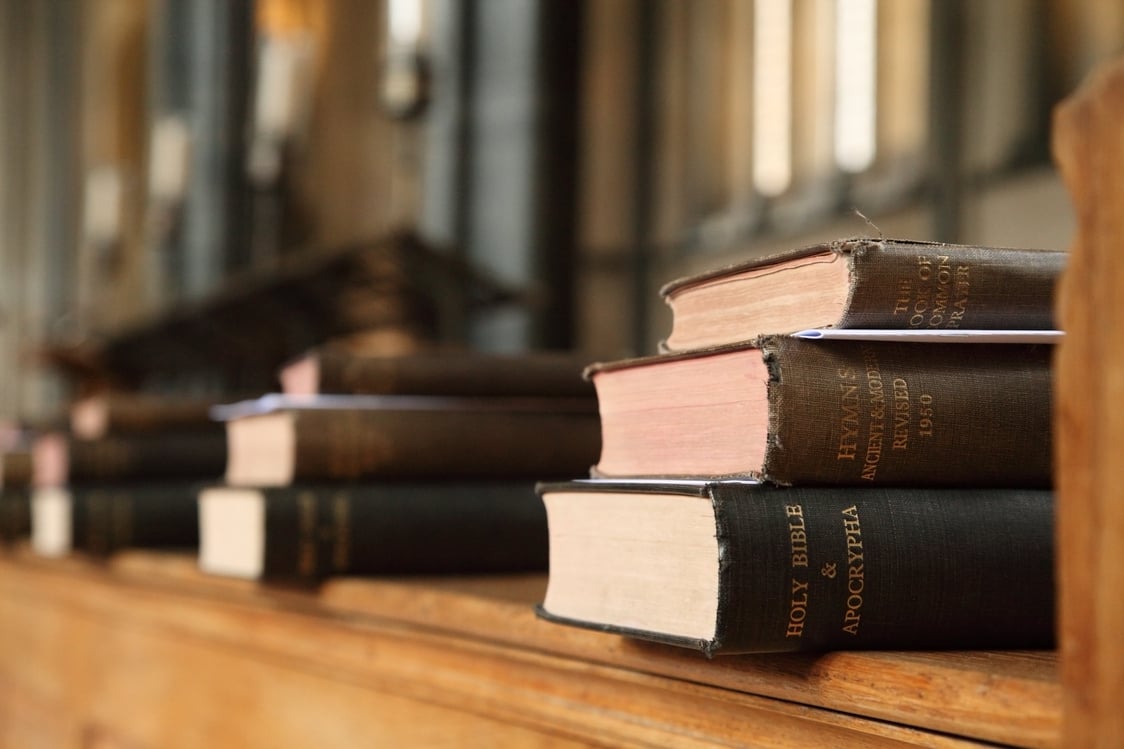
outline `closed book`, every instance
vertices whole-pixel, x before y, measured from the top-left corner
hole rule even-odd
[[[546,515],[531,482],[380,482],[359,484],[310,484],[266,489],[219,487],[207,488],[200,496],[201,539],[200,564],[203,570],[218,575],[311,585],[333,575],[486,573],[544,570],[547,562]]]
[[[810,246],[707,271],[673,281],[660,291],[672,311],[672,329],[663,344],[667,350],[678,351],[751,341],[762,335],[825,327],[930,330],[973,329],[1054,329],[1054,291],[1068,255],[1065,251],[1002,248],[890,239],[855,239]]]
[[[5,486],[0,491],[0,544],[7,545],[13,544],[30,536],[31,528],[30,489],[26,487],[11,487]]]
[[[33,474],[33,459],[30,447],[20,446],[21,447],[4,452],[0,458],[0,486],[7,488],[21,488],[30,486]]]
[[[202,486],[194,481],[163,481],[39,488],[33,494],[33,525],[32,546],[42,556],[61,556],[74,551],[84,552],[94,557],[105,557],[121,549],[134,548],[146,549],[197,548],[199,535],[197,499]]]
[[[290,395],[347,394],[467,396],[531,396],[594,397],[593,388],[581,377],[585,361],[570,353],[542,352],[507,354],[460,350],[433,350],[394,356],[381,356],[357,353],[341,346],[326,346],[310,352],[284,367],[279,376],[283,392]]]
[[[111,483],[189,479],[211,481],[220,479],[226,469],[227,455],[227,440],[225,427],[220,424],[210,429],[167,430],[150,433],[129,433],[111,434],[94,439],[79,439],[73,435],[57,432],[40,435],[33,445],[33,482],[36,487],[63,486],[87,483]]]
[[[697,649],[707,654],[854,649],[998,649],[1048,648],[1054,645],[1054,591],[1053,498],[1050,490],[1026,489],[845,488],[835,487],[784,488],[745,482],[624,482],[589,480],[539,486],[547,510],[550,539],[549,583],[539,614],[554,621]]]
[[[446,480],[471,478],[558,477],[587,472],[599,449],[599,431],[596,401],[588,398],[453,398],[398,396],[323,396],[312,398],[273,396],[242,404],[234,404],[215,412],[227,421],[230,450],[225,482],[235,486],[281,486],[303,481],[425,478]]]
[[[184,396],[169,394],[130,392],[102,392],[78,398],[70,407],[70,426],[72,434],[81,439],[96,439],[110,434],[139,433],[153,434],[162,431],[221,430],[222,426],[211,420],[209,410],[216,402],[214,398]]]
[[[30,489],[32,464],[30,450],[22,447],[5,452],[0,458],[0,544],[12,544],[30,535]]]
[[[602,427],[602,452],[593,472],[598,476],[750,477],[780,484],[998,486],[1047,486],[1051,484],[1051,345],[988,343],[931,343],[853,340],[809,340],[788,336],[770,336],[748,345],[592,365],[588,373],[597,389]]]

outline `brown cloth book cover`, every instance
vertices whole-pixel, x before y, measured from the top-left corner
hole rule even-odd
[[[806,340],[788,336],[771,336],[752,346],[740,346],[593,365],[588,371],[598,392],[602,429],[602,452],[594,474],[605,477],[658,476],[748,476],[781,484],[999,486],[1049,486],[1051,481],[1051,344],[894,342],[853,340]]]
[[[312,351],[282,368],[279,379],[284,393],[294,395],[335,394],[397,394],[463,396],[533,396],[594,397],[594,390],[581,374],[588,359],[569,352],[537,352],[506,354],[450,349],[424,351],[398,356],[380,356],[357,353],[338,346],[325,346]]]
[[[598,455],[600,430],[595,400],[587,398],[468,398],[425,396],[328,396],[308,397],[274,395],[216,410],[216,415],[226,420],[230,450],[226,483],[238,486],[282,486],[301,481],[359,480],[379,478],[450,479],[520,477],[560,477],[584,474]]]
[[[217,402],[215,398],[162,393],[108,391],[82,396],[70,405],[70,432],[80,439],[96,439],[110,434],[133,433],[158,433],[162,431],[221,430],[223,426],[211,419],[210,410]]]
[[[30,490],[32,478],[32,456],[29,448],[19,445],[12,448],[0,455],[0,544],[11,544],[30,536],[31,528]]]
[[[0,488],[0,544],[12,544],[22,539],[29,538],[31,531],[31,493],[28,487],[6,487]]]
[[[113,434],[95,439],[82,439],[60,432],[44,434],[36,438],[33,448],[33,483],[36,488],[71,486],[86,483],[105,483],[150,480],[195,479],[202,481],[220,480],[225,470],[227,459],[227,437],[224,427],[206,430],[166,431],[150,434]]]
[[[751,341],[760,336],[822,327],[924,330],[981,329],[1050,329],[1056,327],[1053,313],[1055,287],[1067,260],[1066,251],[985,247],[894,239],[852,239],[806,247],[711,270],[672,281],[662,288],[661,295],[672,310],[672,329],[662,346],[677,351]]]

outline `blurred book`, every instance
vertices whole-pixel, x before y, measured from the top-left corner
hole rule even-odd
[[[31,526],[30,497],[31,493],[32,461],[30,449],[22,445],[13,445],[0,455],[0,545],[11,545],[30,536]]]
[[[588,398],[411,396],[407,395],[359,395],[291,396],[272,394],[259,399],[215,408],[213,414],[227,422],[229,457],[225,478],[228,486],[281,486],[307,481],[356,481],[376,479],[427,479],[434,480],[560,476],[587,470],[600,451],[600,426],[595,402]]]
[[[334,575],[487,573],[545,570],[547,562],[546,515],[531,481],[398,481],[304,484],[272,488],[210,487],[200,494],[200,569],[213,574],[277,582],[312,584]]]
[[[80,439],[96,439],[110,434],[131,433],[153,434],[167,430],[199,431],[219,431],[223,427],[210,416],[210,409],[217,403],[214,397],[194,396],[152,392],[104,391],[79,397],[70,406],[70,433]]]
[[[32,498],[33,526],[32,547],[41,556],[55,557],[78,551],[103,559],[116,551],[129,548],[152,549],[197,549],[199,534],[197,498],[204,485],[190,479],[164,481],[138,481],[102,484],[84,484],[36,489]]]
[[[279,377],[283,393],[290,395],[343,394],[481,396],[556,396],[596,398],[593,388],[581,375],[587,360],[569,352],[539,352],[507,354],[451,349],[421,351],[399,356],[371,355],[338,346],[324,346],[309,352],[282,368]]]
[[[55,429],[37,435],[31,447],[31,548],[43,556],[60,556],[76,550],[101,558],[123,548],[196,548],[198,541],[197,493],[202,487],[220,480],[227,466],[226,428],[209,417],[210,401],[145,394],[116,393],[87,397],[75,403],[70,412],[71,430]]]
[[[80,439],[69,433],[52,432],[36,437],[33,447],[33,483],[36,488],[59,487],[78,484],[170,479],[216,480],[222,477],[227,464],[227,437],[224,429],[164,431],[152,433],[116,433],[93,439]]]

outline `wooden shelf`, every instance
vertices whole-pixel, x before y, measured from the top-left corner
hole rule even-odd
[[[688,746],[753,742],[767,746],[966,746],[985,741],[1040,748],[1059,744],[1061,692],[1054,653],[1012,652],[932,653],[845,652],[816,656],[740,656],[709,660],[687,651],[554,625],[537,619],[532,610],[544,590],[545,577],[437,579],[341,579],[313,592],[273,589],[201,575],[192,556],[129,552],[104,565],[76,559],[45,561],[21,549],[0,559],[0,745],[17,745],[18,730],[50,715],[66,736],[98,735],[128,747],[219,746],[312,746],[349,745],[355,735],[401,745],[588,745]],[[73,745],[39,740],[42,746]]]

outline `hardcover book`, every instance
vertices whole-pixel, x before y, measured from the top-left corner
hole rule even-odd
[[[197,548],[199,535],[197,499],[202,486],[190,480],[39,488],[34,490],[32,501],[33,523],[32,546],[39,555],[53,557],[62,556],[74,551],[81,551],[95,557],[105,557],[122,548]]]
[[[83,439],[95,439],[114,434],[201,430],[221,431],[223,427],[210,417],[210,409],[216,402],[214,398],[191,397],[166,394],[131,392],[101,392],[79,398],[70,406],[70,431],[76,437]]]
[[[31,457],[30,450],[20,448],[7,451],[0,458],[0,544],[11,544],[30,535],[31,522],[30,513]]]
[[[33,445],[33,482],[36,487],[58,487],[88,483],[107,483],[152,480],[191,479],[203,481],[218,480],[224,475],[227,459],[227,440],[225,428],[199,430],[161,431],[150,434],[138,433],[118,433],[94,439],[79,439],[70,434],[54,432],[38,436]]]
[[[281,486],[304,481],[422,478],[435,479],[498,478],[565,476],[587,471],[599,450],[599,428],[596,401],[588,398],[453,398],[414,396],[325,396],[305,398],[276,395],[215,410],[216,415],[227,420],[229,459],[225,476],[227,484],[235,486]]]
[[[762,335],[825,327],[930,330],[977,329],[1054,329],[1054,290],[1068,255],[1064,251],[997,248],[890,239],[855,239],[822,244],[712,270],[673,281],[662,288],[661,295],[672,311],[672,330],[663,344],[666,350],[679,351],[751,341]]]
[[[538,486],[548,513],[550,559],[549,582],[539,614],[554,621],[697,649],[708,654],[846,649],[1047,648],[1054,646],[1053,496],[1048,489],[783,488],[738,481],[683,482],[587,480]]]
[[[21,488],[5,487],[0,490],[0,545],[10,545],[30,536],[31,528],[30,489],[25,487]]]
[[[752,477],[779,484],[884,485],[1049,486],[1051,481],[1051,346],[1027,344],[894,342],[853,340],[808,340],[787,336],[771,336],[749,345],[593,365],[587,372],[598,392],[603,448],[593,473],[598,476]]]
[[[567,352],[539,352],[520,354],[502,354],[462,350],[432,350],[397,356],[379,356],[358,354],[344,348],[327,346],[312,351],[281,369],[280,377],[283,393],[291,395],[341,394],[475,396],[531,396],[594,397],[593,388],[581,377],[584,361]]]
[[[545,569],[547,559],[546,514],[531,482],[429,482],[310,484],[268,489],[220,487],[207,488],[199,498],[201,532],[200,565],[204,571],[219,575],[312,585],[331,575],[513,572]]]

